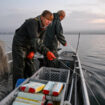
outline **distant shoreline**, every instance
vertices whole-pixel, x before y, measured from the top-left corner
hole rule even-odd
[[[0,34],[7,34],[5,35],[10,34],[14,34],[14,32],[0,32]]]
[[[102,34],[100,35],[105,34],[105,32],[64,32],[64,34],[74,34],[75,35],[81,33],[79,34],[84,35],[89,34],[87,35],[91,34],[89,35],[94,34],[96,35],[97,33],[97,35]],[[0,32],[0,36],[1,34],[8,35],[6,34],[10,35],[13,34],[14,36],[14,32]]]
[[[99,33],[87,32],[68,32],[70,33],[66,32],[63,34],[71,34],[76,35],[80,33],[82,35],[88,35],[86,34],[90,35],[94,34],[97,35],[102,34],[100,35],[105,35],[105,33]]]

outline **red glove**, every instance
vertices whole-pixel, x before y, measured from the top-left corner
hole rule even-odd
[[[67,46],[67,44],[66,42],[64,46]]]
[[[30,52],[27,56],[28,59],[33,59],[34,56],[34,52]]]
[[[56,58],[54,54],[52,52],[48,51],[47,54],[48,61],[49,60],[54,60]]]

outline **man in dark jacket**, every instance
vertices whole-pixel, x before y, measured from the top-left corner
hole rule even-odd
[[[13,62],[13,87],[14,89],[17,79],[31,76],[32,72],[30,69],[27,71],[25,71],[27,60],[30,66],[34,66],[32,64],[32,60],[34,56],[35,52],[37,52],[37,51],[45,55],[46,55],[49,60],[54,60],[52,59],[56,58],[53,53],[48,50],[50,49],[48,49],[42,44],[41,39],[41,38],[44,34],[47,26],[51,23],[53,19],[53,15],[50,11],[46,10],[45,9],[41,15],[35,18],[32,18],[25,21],[21,27],[16,30],[13,40],[12,48]]]
[[[57,55],[58,42],[60,42],[63,46],[67,46],[65,45],[67,44],[64,36],[63,35],[63,29],[61,23],[61,22],[64,18],[65,16],[65,12],[62,10],[58,11],[58,12],[53,14],[54,16],[54,18],[52,24],[50,24],[47,28],[46,34],[44,39],[44,43],[46,47],[50,49],[56,56],[57,58],[58,54]]]

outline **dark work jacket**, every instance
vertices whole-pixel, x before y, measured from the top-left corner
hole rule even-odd
[[[52,14],[54,15],[54,19],[52,23],[53,24],[50,24],[47,28],[46,34],[45,35],[44,42],[45,46],[47,46],[51,51],[56,50],[57,50],[58,45],[58,41],[63,45],[67,44],[66,43],[65,37],[63,35],[63,30],[60,19],[59,20],[59,15],[56,13]]]
[[[16,30],[15,35],[13,39],[13,46],[19,46],[25,48],[32,49],[30,50],[35,52],[38,51],[43,54],[47,54],[46,53],[48,50],[42,43],[43,36],[45,32],[46,31],[41,28],[43,28],[41,23],[40,16],[37,16],[39,17],[29,19],[25,21],[21,27]]]

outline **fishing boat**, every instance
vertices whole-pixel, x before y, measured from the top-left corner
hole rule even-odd
[[[20,86],[25,84],[29,82],[30,81],[34,81],[43,83],[47,83],[49,81],[60,82],[64,83],[64,87],[63,91],[59,105],[90,105],[90,103],[87,89],[86,84],[86,83],[83,72],[81,65],[81,63],[78,54],[73,50],[67,50],[66,48],[62,48],[59,52],[58,63],[59,66],[57,68],[55,67],[49,67],[45,66],[43,62],[44,58],[43,56],[39,54],[35,54],[35,59],[38,59],[39,63],[40,61],[40,66],[38,70],[29,78],[26,79],[21,85],[16,88],[7,96],[0,102],[0,105],[12,105],[12,104],[15,99],[17,95],[20,90]],[[12,68],[12,57],[11,52],[9,52],[7,53],[8,57],[9,61],[8,62],[10,71]],[[33,103],[32,105],[34,105]]]

